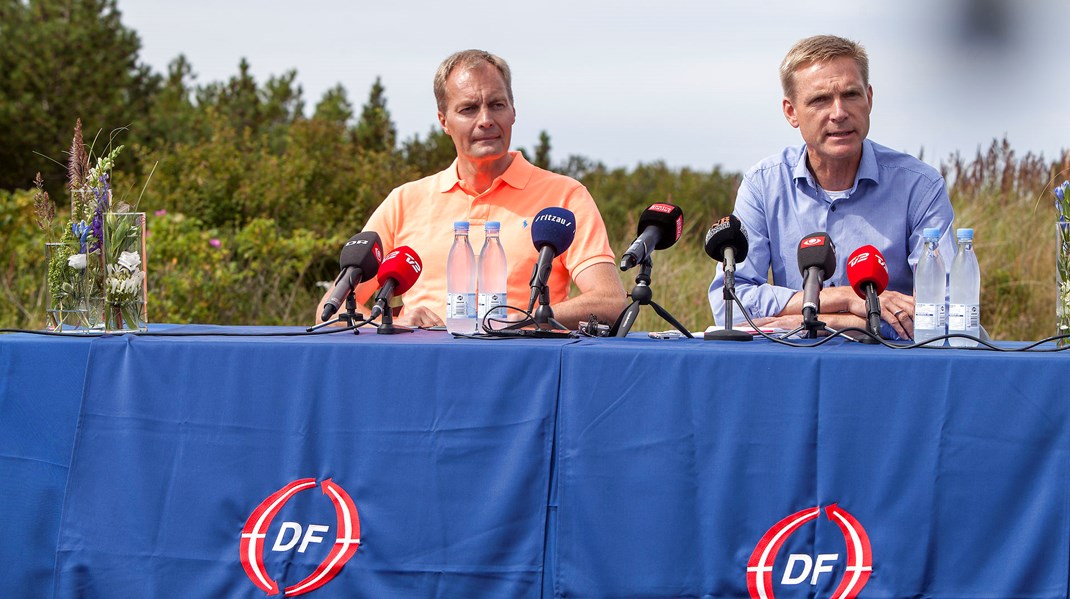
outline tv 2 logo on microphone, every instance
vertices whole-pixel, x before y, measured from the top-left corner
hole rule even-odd
[[[850,259],[847,266],[853,268],[859,263],[870,258],[870,252],[862,252]],[[886,263],[882,256],[878,254],[875,257],[879,265],[886,269],[887,267]]]
[[[790,514],[772,526],[763,536],[752,553],[748,562],[746,577],[749,594],[752,599],[774,599],[774,568],[779,550],[788,539],[806,524],[821,525],[820,515],[822,511],[820,505]],[[844,509],[834,503],[824,508],[825,516],[839,528],[844,538],[846,555],[843,575],[835,589],[829,596],[836,599],[854,599],[866,584],[872,572],[872,552],[868,535],[859,521]],[[818,553],[816,557],[805,553],[791,553],[788,557],[778,581],[779,586],[787,587],[808,583],[816,587],[824,575],[833,573],[841,559],[839,553]]]
[[[327,547],[325,556],[309,574],[299,581],[282,589],[285,598],[302,595],[318,589],[332,580],[355,554],[360,544],[360,523],[356,507],[350,495],[329,477],[319,485],[313,477],[292,481],[267,497],[250,513],[240,536],[240,561],[251,582],[270,596],[280,593],[279,583],[270,576],[268,566],[265,562],[265,551],[269,549],[272,556],[285,553],[287,558],[293,558],[292,553],[296,547],[297,554],[304,554],[311,549],[320,549],[319,554]],[[306,522],[308,509],[291,509],[284,512],[286,519],[271,537],[275,540],[269,544],[269,531],[276,516],[303,491],[315,489],[317,485],[333,507],[336,520],[334,539],[329,536],[331,525]]]

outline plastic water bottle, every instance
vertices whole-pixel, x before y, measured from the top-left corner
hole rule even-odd
[[[499,238],[500,223],[495,221],[485,223],[486,239],[479,255],[478,272],[478,322],[481,326],[488,311],[492,311],[491,318],[506,319],[506,308],[495,308],[507,304],[507,266],[505,254]]]
[[[979,304],[980,276],[978,263],[973,248],[973,229],[961,229],[957,230],[958,248],[950,269],[950,283],[948,333],[961,333],[978,337],[980,332],[979,321]],[[952,347],[973,347],[977,345],[976,341],[960,338],[953,338],[948,341]]]
[[[456,221],[454,225],[454,242],[448,255],[447,266],[447,310],[446,327],[449,332],[468,334],[477,332],[477,307],[476,300],[477,278],[477,266],[473,250],[468,240],[469,224],[465,221]]]
[[[923,232],[925,249],[916,267],[915,282],[914,342],[922,342],[946,334],[946,310],[947,272],[939,250],[940,229],[936,228],[926,228]],[[935,342],[925,347],[937,346]]]

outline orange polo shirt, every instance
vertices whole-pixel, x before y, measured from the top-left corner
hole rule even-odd
[[[488,220],[501,222],[500,238],[508,265],[508,304],[525,308],[530,295],[530,278],[538,253],[532,242],[530,226],[537,213],[548,206],[563,207],[575,213],[576,235],[570,248],[556,258],[548,283],[552,305],[567,299],[571,279],[591,265],[604,262],[614,264],[614,258],[603,221],[593,199],[585,187],[573,179],[535,167],[518,152],[511,152],[514,159],[505,172],[494,181],[486,192],[472,197],[461,188],[456,161],[443,172],[395,188],[369,218],[363,230],[380,234],[386,254],[403,244],[412,247],[421,258],[423,266],[419,279],[404,296],[405,307],[425,306],[445,321],[446,303],[446,262],[454,239],[453,225],[456,220],[470,222],[469,240],[477,257],[484,242],[484,225]],[[356,298],[362,305],[379,286],[373,280],[357,287]]]

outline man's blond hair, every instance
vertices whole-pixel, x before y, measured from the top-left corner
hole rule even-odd
[[[795,72],[800,68],[815,63],[827,62],[840,57],[851,58],[857,64],[864,86],[869,87],[869,71],[868,56],[864,48],[856,42],[832,35],[820,35],[804,39],[796,43],[787,54],[780,65],[779,73],[784,95],[790,100],[794,100],[795,92]]]
[[[511,71],[505,60],[491,53],[482,50],[471,49],[453,53],[441,63],[436,72],[433,84],[435,98],[439,112],[445,113],[447,108],[446,95],[446,81],[454,69],[459,68],[467,70],[477,67],[483,64],[489,64],[496,68],[502,77],[505,85],[510,104],[514,104],[511,83]]]

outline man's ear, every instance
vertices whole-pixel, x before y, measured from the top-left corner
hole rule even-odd
[[[789,98],[785,97],[782,102],[782,107],[785,118],[793,128],[799,128],[799,123],[794,105]]]

